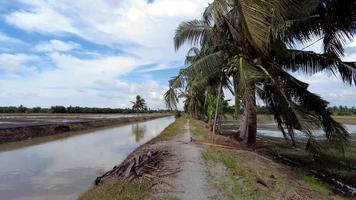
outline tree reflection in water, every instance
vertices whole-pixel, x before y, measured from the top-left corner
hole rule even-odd
[[[138,142],[142,139],[144,138],[144,136],[146,128],[144,124],[140,124],[136,123],[137,124],[133,124],[132,127],[132,132],[135,136],[135,141]]]

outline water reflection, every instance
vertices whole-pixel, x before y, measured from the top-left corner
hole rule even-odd
[[[136,124],[132,124],[132,132],[135,136],[136,142],[138,142],[145,137],[144,136],[146,130],[146,126],[144,124],[134,123]]]
[[[121,161],[138,146],[148,141],[159,134],[164,128],[174,121],[174,117],[168,117],[140,123],[102,130],[86,134],[16,150],[0,153],[0,199],[9,200],[43,200],[47,199],[56,200],[64,200],[75,199],[92,184],[94,179],[100,172],[108,170]]]

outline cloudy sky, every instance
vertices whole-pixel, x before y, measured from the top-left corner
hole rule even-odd
[[[167,87],[167,80],[176,74],[183,65],[185,49],[175,53],[173,46],[173,37],[175,29],[181,21],[199,18],[203,10],[211,0],[62,0],[0,0],[0,105],[6,106],[11,105],[39,106],[46,107],[53,105],[71,105],[109,107],[130,107],[130,102],[138,93],[145,98],[151,108],[164,108],[163,94]],[[334,105],[341,105],[356,106],[356,87],[349,87],[341,83],[333,77],[323,74],[318,74],[312,77],[297,75],[302,80],[310,83],[312,91],[318,93]],[[356,39],[348,45],[346,60],[356,60]],[[322,45],[316,44],[308,49],[320,51]]]

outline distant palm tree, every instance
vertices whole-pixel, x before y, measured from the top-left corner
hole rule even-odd
[[[147,107],[144,99],[139,95],[138,96],[137,94],[136,99],[135,101],[131,101],[132,105],[133,103],[132,109],[137,113],[147,111]]]
[[[244,109],[244,115],[240,133],[247,136],[247,144],[253,146],[256,141],[257,124],[256,105],[256,94],[271,109],[282,133],[286,135],[285,128],[293,141],[294,130],[299,130],[307,135],[309,139],[309,150],[316,150],[317,144],[313,134],[313,130],[320,129],[324,130],[329,141],[340,146],[347,140],[348,134],[344,127],[333,119],[327,108],[328,102],[308,90],[308,84],[302,82],[291,76],[290,71],[297,71],[312,74],[324,71],[329,72],[339,77],[348,84],[356,84],[356,66],[354,62],[344,62],[340,59],[344,52],[343,46],[347,39],[351,39],[356,30],[356,4],[354,0],[289,0],[215,0],[207,7],[202,19],[183,23],[178,27],[175,38],[175,46],[177,50],[186,42],[199,46],[200,53],[192,58],[187,56],[191,62],[187,69],[182,70],[179,75],[170,81],[170,88],[166,94],[166,101],[171,105],[176,105],[179,96],[177,92],[182,91],[190,92],[189,86],[195,86],[194,81],[199,77],[205,81],[220,73],[220,77],[232,77],[236,104],[240,102]],[[323,53],[294,49],[296,43],[305,43],[311,41],[316,37],[323,41]],[[200,91],[198,95],[205,95],[208,88],[207,82],[204,82],[205,93]]]

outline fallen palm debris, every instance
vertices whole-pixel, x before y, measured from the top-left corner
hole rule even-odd
[[[104,182],[105,180],[114,178],[119,179],[125,182],[130,182],[134,180],[142,179],[146,179],[153,185],[157,184],[162,182],[161,178],[175,174],[179,172],[176,168],[175,171],[164,167],[163,162],[168,159],[171,155],[167,152],[169,151],[152,150],[147,152],[136,155],[132,158],[124,162],[118,166],[116,166],[111,170],[101,176],[96,178],[95,185],[98,185]]]

